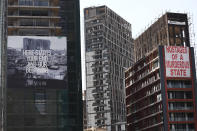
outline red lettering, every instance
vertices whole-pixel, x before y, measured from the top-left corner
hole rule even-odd
[[[187,74],[186,73],[186,69],[172,69],[171,68],[170,73],[173,78],[173,76],[177,76],[181,77],[182,76],[186,76]]]
[[[172,60],[176,60],[177,58],[177,54],[172,54]]]
[[[181,54],[180,56],[180,60],[183,60],[183,56]]]
[[[166,49],[167,53],[182,53],[186,54],[187,52],[187,47],[175,46],[166,46]]]
[[[166,68],[180,68],[189,69],[190,68],[190,64],[189,61],[166,61]]]
[[[181,69],[181,74],[182,76],[186,76],[186,69]]]

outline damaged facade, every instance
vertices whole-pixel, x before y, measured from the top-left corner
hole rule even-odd
[[[138,37],[135,40],[134,44],[135,44],[134,48],[135,56],[135,61],[137,61],[143,57],[143,56],[151,51],[156,47],[158,47],[158,45],[162,45],[181,46],[190,46],[189,34],[189,30],[188,23],[187,14],[175,13],[166,13],[161,17],[146,30]]]
[[[153,24],[143,33],[139,37],[135,39],[135,64],[128,69],[125,73],[126,95],[127,121],[127,127],[128,131],[150,131],[154,130],[161,131],[175,131],[179,130],[190,131],[195,131],[197,128],[197,120],[196,107],[197,103],[196,98],[197,93],[196,86],[196,81],[194,57],[194,49],[190,46],[188,26],[187,18],[187,14],[173,13],[166,13]]]
[[[105,6],[100,6],[98,7],[92,7],[84,9],[85,25],[85,40],[86,62],[86,88],[87,92],[86,96],[87,108],[87,124],[88,128],[105,128],[109,131],[124,131],[126,122],[125,97],[124,74],[125,69],[132,65],[133,61],[133,46],[131,30],[131,25],[126,21],[109,8]]]

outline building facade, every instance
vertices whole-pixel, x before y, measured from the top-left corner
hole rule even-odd
[[[195,65],[194,58],[194,52],[193,48],[178,46],[160,46],[159,48],[154,50],[148,54],[137,62],[130,68],[125,72],[126,78],[125,82],[126,84],[126,89],[127,121],[127,127],[128,131],[146,130],[147,131],[151,130],[164,131],[177,131],[181,130],[188,131],[195,131],[197,128],[197,117],[196,110],[197,112],[196,103],[197,103],[196,98],[197,93],[196,86]]]
[[[88,128],[105,128],[109,131],[124,131],[126,122],[125,99],[124,73],[126,68],[132,65],[133,61],[133,46],[131,30],[131,25],[126,21],[109,8],[105,6],[100,6],[98,7],[92,7],[84,9],[85,24],[85,41],[86,63],[86,86],[87,118],[87,124]]]
[[[38,59],[42,59],[43,65],[40,65],[52,74],[45,75],[37,75],[41,72],[34,73],[30,72],[24,76],[28,77],[21,77],[24,71],[21,68],[25,66],[24,57],[31,58],[27,56],[28,52],[23,52],[23,56],[20,56],[21,52],[17,49],[9,48],[8,57],[8,72],[9,76],[7,78],[8,83],[7,88],[7,131],[26,131],[24,130],[33,131],[61,131],[65,130],[72,131],[83,131],[83,125],[82,98],[81,75],[80,39],[80,25],[79,4],[79,0],[8,0],[8,27],[7,29],[9,38],[24,38],[22,50],[26,51],[31,50],[44,53],[48,52],[48,55],[43,55]],[[62,45],[66,48],[62,49],[57,46],[62,43],[58,43],[54,47],[53,42],[54,38],[56,41],[63,39],[66,44]],[[19,73],[21,78],[9,74]],[[45,39],[51,39],[51,43]],[[30,37],[30,39],[26,39],[26,37]],[[59,72],[58,76],[55,72]],[[12,59],[17,58],[15,61]],[[34,53],[34,55],[38,53]]]
[[[196,85],[195,68],[193,48],[190,48],[187,14],[167,12],[138,37],[134,40],[135,60],[135,64],[125,72],[127,116],[127,127],[128,131],[146,130],[147,131],[151,130],[166,131],[178,131],[176,130],[192,131],[196,130],[196,97]]]
[[[7,6],[6,2],[5,0],[1,0],[0,3],[0,115],[0,131],[4,131],[6,129],[4,128],[6,124],[5,125],[6,117],[6,110],[5,112],[6,106],[6,94],[5,96],[6,88],[6,51],[7,35],[6,22],[6,18],[7,10],[6,12]]]
[[[83,129],[86,130],[87,128],[87,116],[86,103],[86,90],[84,90],[83,97]]]
[[[106,131],[106,129],[104,128],[90,128],[88,129],[83,130],[85,131]]]
[[[151,51],[156,47],[159,45],[163,45],[182,46],[188,46],[189,48],[190,44],[189,31],[187,14],[179,13],[172,13],[168,12],[162,16],[146,30],[140,35],[136,38],[134,43],[135,45],[135,60],[137,61],[142,58],[145,54],[150,52]]]
[[[9,0],[8,3],[8,35],[35,35],[39,36],[43,35],[48,36],[56,35],[60,35],[61,29],[61,28],[58,24],[60,20],[59,12],[60,12],[59,0],[54,1],[44,0],[40,1],[28,0]]]

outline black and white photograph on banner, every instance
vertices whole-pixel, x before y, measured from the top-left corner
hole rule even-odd
[[[67,72],[67,41],[66,37],[53,37],[31,36],[9,36],[8,39],[8,48],[7,52],[8,56],[8,77],[12,77],[10,78],[16,77],[24,79],[48,79],[61,80],[65,80],[66,78],[65,79]]]

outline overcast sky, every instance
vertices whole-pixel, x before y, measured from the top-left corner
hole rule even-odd
[[[80,0],[81,11],[81,15],[83,15],[83,8],[89,7],[92,6],[106,5],[111,9],[122,17],[130,23],[132,24],[132,31],[133,37],[137,37],[135,36],[140,33],[149,25],[157,18],[163,14],[167,11],[176,12],[183,12],[181,13],[187,12],[193,15],[193,22],[196,28],[197,26],[197,0]],[[83,16],[80,17],[83,18]],[[196,31],[197,33],[197,28]]]
[[[83,9],[87,7],[94,6],[106,5],[107,6],[126,20],[130,23],[132,24],[132,34],[134,38],[135,38],[145,30],[145,28],[149,27],[154,21],[167,11],[174,12],[188,13],[189,15],[188,14],[189,18],[191,16],[193,20],[191,21],[193,24],[193,32],[197,35],[197,0],[80,0],[81,12],[81,25],[82,37],[81,41],[82,47],[82,60],[84,60],[84,50],[83,23]],[[197,36],[195,38],[195,42],[197,45]],[[85,63],[81,64],[84,70],[84,65]],[[85,83],[83,83],[83,90],[85,87]],[[85,82],[85,77],[83,77],[83,82]],[[192,35],[193,36],[190,31],[190,36]],[[83,76],[85,76],[84,73]]]

